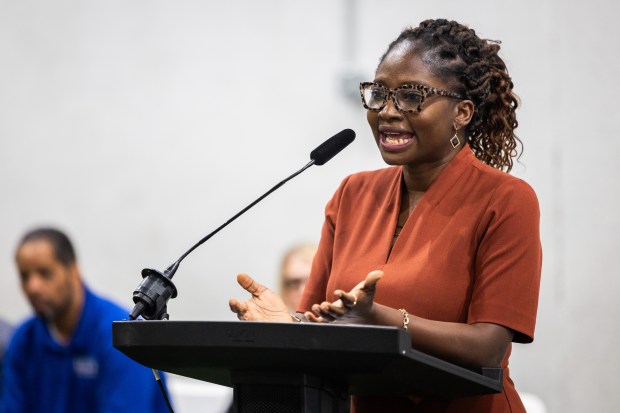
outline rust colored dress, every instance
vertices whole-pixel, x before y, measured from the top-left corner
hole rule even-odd
[[[538,300],[542,259],[539,231],[539,207],[536,195],[530,186],[521,180],[484,164],[477,159],[466,145],[443,170],[429,188],[407,221],[390,251],[400,207],[402,172],[401,167],[393,167],[350,175],[344,180],[326,207],[321,239],[300,309],[308,310],[312,304],[335,299],[332,292],[337,289],[349,290],[365,278],[370,271],[380,269],[385,274],[378,284],[375,302],[394,308],[404,308],[411,314],[431,320],[467,323],[487,322],[502,325],[514,331],[513,342],[528,343],[533,340]],[[510,347],[501,365],[504,369],[503,393],[448,400],[421,399],[415,396],[385,398],[353,397],[351,411],[360,412],[526,412],[509,375],[508,364]]]

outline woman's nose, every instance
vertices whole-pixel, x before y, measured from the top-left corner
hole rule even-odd
[[[379,112],[379,117],[383,120],[402,116],[401,112],[398,109],[394,100],[394,96],[389,96],[387,102],[383,108]]]

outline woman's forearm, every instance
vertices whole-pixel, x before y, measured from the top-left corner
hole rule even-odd
[[[489,367],[500,366],[513,335],[512,331],[506,327],[490,323],[479,323],[471,324],[436,321],[426,319],[408,314],[407,330],[412,335],[412,347],[418,350],[457,364],[478,367]],[[375,303],[369,318],[370,324],[403,327],[404,314],[399,310]]]

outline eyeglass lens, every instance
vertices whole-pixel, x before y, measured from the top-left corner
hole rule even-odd
[[[398,88],[393,92],[393,97],[398,108],[407,111],[412,111],[417,110],[424,99],[424,94],[418,90],[406,88]],[[369,108],[378,110],[384,107],[390,95],[390,91],[383,86],[377,85],[366,85],[363,90],[363,94],[366,104]]]

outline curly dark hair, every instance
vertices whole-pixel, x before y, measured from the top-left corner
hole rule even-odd
[[[513,165],[513,158],[518,154],[517,145],[523,146],[513,131],[518,127],[515,111],[519,105],[519,98],[513,91],[513,83],[503,60],[498,56],[499,42],[480,38],[476,35],[475,31],[457,22],[442,19],[424,21],[416,28],[407,28],[390,44],[380,63],[396,45],[406,41],[412,43],[412,47],[431,68],[437,76],[452,85],[455,91],[473,102],[475,106],[475,112],[465,131],[467,141],[477,158],[495,168],[509,172]]]

